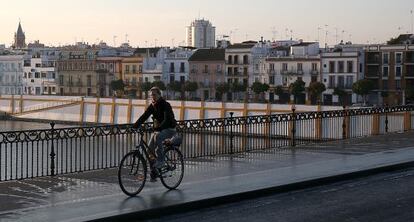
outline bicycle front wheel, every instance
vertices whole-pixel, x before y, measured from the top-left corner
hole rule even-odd
[[[160,178],[163,185],[170,190],[175,189],[179,186],[183,178],[184,174],[184,162],[182,153],[176,148],[171,147],[173,148],[168,148],[165,152],[165,162],[166,168],[162,169],[162,173]]]
[[[132,151],[124,156],[120,164],[118,171],[118,179],[121,190],[128,196],[136,196],[143,188],[146,182],[147,170],[146,162],[145,161],[141,154],[135,151]]]

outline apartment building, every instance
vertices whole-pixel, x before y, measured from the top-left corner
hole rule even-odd
[[[189,59],[189,65],[190,69],[189,78],[190,81],[197,82],[199,87],[196,93],[196,97],[205,100],[210,100],[219,99],[219,95],[217,94],[216,89],[217,84],[224,83],[225,81],[224,69],[225,65],[225,49],[198,49]]]
[[[352,87],[355,82],[363,78],[363,66],[364,62],[363,48],[358,46],[354,47],[348,46],[345,47],[340,46],[328,52],[321,53],[322,75],[321,81],[325,84],[327,90],[323,94],[322,100],[324,104],[329,105],[335,104],[338,105],[341,103],[338,96],[333,94],[336,87],[337,88],[345,91],[347,95],[343,99],[343,103],[349,105],[358,102],[358,96],[352,92]]]
[[[392,105],[403,104],[406,102],[405,93],[406,88],[414,86],[414,45],[410,44],[398,45],[370,45],[365,48],[365,57],[366,61],[365,66],[365,78],[373,81],[375,85],[375,90],[369,97],[369,102],[373,104],[380,104],[384,103]]]

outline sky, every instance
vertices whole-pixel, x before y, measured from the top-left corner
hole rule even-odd
[[[341,39],[355,43],[381,43],[401,33],[411,33],[412,27],[412,15],[409,11],[414,10],[414,0],[297,0],[293,1],[279,0],[257,0],[253,1],[241,0],[136,0],[6,0],[0,0],[0,44],[10,45],[13,41],[13,36],[20,20],[26,36],[26,42],[32,42],[36,39],[45,44],[57,46],[82,41],[92,44],[103,41],[110,45],[118,44],[128,41],[132,47],[141,47],[183,45],[185,38],[185,29],[195,18],[204,18],[210,20],[216,28],[216,36],[231,35],[231,42],[239,42],[247,40],[259,40],[262,35],[266,40],[281,39],[302,39],[306,41],[320,40],[321,45],[325,45],[325,39],[330,46]]]

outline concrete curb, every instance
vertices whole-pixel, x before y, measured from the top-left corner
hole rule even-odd
[[[414,161],[409,161],[400,163],[363,170],[331,176],[318,178],[284,185],[276,186],[255,190],[243,192],[217,197],[205,199],[184,203],[174,205],[151,209],[129,213],[93,220],[90,221],[139,221],[147,219],[154,219],[162,216],[186,212],[228,203],[257,198],[273,194],[281,193],[315,187],[317,186],[326,185],[342,181],[360,178],[386,172],[390,172],[408,168],[414,167]]]

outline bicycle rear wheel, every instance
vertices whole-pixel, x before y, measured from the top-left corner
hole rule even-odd
[[[128,196],[136,196],[143,188],[145,184],[146,180],[147,172],[147,168],[146,163],[142,155],[136,151],[132,151],[124,156],[122,160],[118,169],[118,179],[121,190]]]
[[[171,190],[172,189],[176,189],[180,184],[183,178],[184,174],[184,162],[182,153],[176,148],[172,147],[168,148],[165,152],[165,168],[162,169],[161,177],[160,178],[163,185],[167,188]]]

